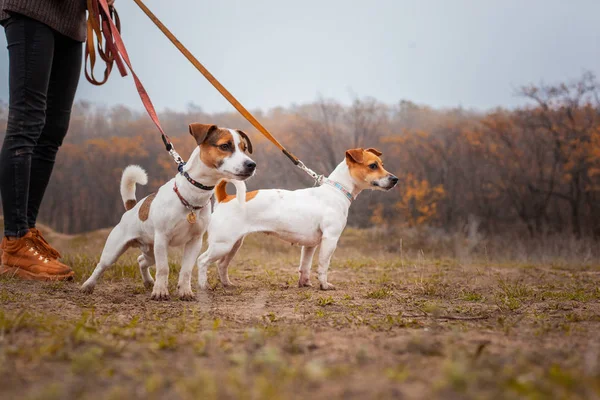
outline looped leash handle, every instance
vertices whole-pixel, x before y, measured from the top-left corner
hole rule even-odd
[[[87,36],[85,50],[85,66],[84,70],[86,78],[89,82],[97,86],[103,85],[108,80],[114,64],[116,62],[121,75],[126,76],[127,72],[119,55],[115,48],[110,36],[110,28],[105,16],[102,12],[97,0],[87,0],[88,15],[87,28]],[[94,75],[94,69],[96,62],[96,53],[101,60],[105,63],[104,75],[102,80],[98,80]],[[120,32],[121,28],[119,15],[114,7],[110,7],[109,13],[107,17],[113,21],[117,31]],[[94,45],[94,37],[97,41]]]

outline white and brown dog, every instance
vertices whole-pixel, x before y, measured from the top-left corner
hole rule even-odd
[[[321,289],[328,290],[335,287],[327,281],[328,268],[339,238],[346,225],[349,207],[358,194],[364,189],[389,190],[396,185],[398,178],[385,170],[378,150],[357,148],[346,151],[345,158],[319,187],[291,191],[274,189],[255,191],[245,194],[245,184],[241,182],[234,182],[237,190],[237,201],[231,201],[235,196],[228,196],[225,190],[226,181],[222,181],[216,188],[217,202],[208,231],[209,248],[198,259],[198,282],[201,289],[207,288],[207,269],[210,264],[217,261],[220,280],[225,287],[233,285],[228,276],[228,266],[242,244],[244,237],[250,233],[259,232],[272,234],[288,242],[302,246],[299,270],[299,287],[312,286],[309,279],[312,260],[316,247],[320,245],[318,264],[318,278]]]
[[[104,247],[100,260],[92,274],[82,287],[83,292],[91,293],[102,273],[118,259],[128,247],[139,247],[142,252],[138,259],[139,266],[144,283],[148,288],[153,285],[152,298],[158,300],[167,299],[169,295],[168,286],[169,267],[168,262],[168,247],[185,245],[178,287],[178,295],[185,300],[193,297],[190,282],[191,273],[202,246],[202,239],[211,218],[210,201],[215,185],[224,178],[242,181],[252,176],[255,172],[256,164],[245,152],[252,153],[252,145],[247,135],[242,131],[230,129],[223,129],[216,126],[193,123],[190,127],[190,133],[195,139],[198,145],[192,153],[188,162],[179,174],[159,188],[158,193],[149,196],[138,203],[135,199],[135,184],[147,184],[147,176],[144,170],[138,166],[132,165],[124,170],[121,182],[121,194],[126,210],[120,222],[111,232]],[[147,269],[156,263],[156,283]]]

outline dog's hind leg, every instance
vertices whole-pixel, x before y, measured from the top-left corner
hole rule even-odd
[[[198,268],[198,282],[199,288],[203,290],[207,288],[207,270],[209,265],[224,257],[230,253],[236,242],[231,243],[229,242],[225,243],[221,242],[211,244],[207,250],[202,254],[198,258],[197,262]]]
[[[298,287],[311,287],[312,285],[310,282],[310,272],[311,270],[313,257],[317,246],[303,246],[301,252],[301,256],[299,270],[299,275]]]
[[[195,296],[194,295],[191,286],[191,276],[196,259],[202,248],[202,235],[186,243],[182,260],[177,289],[179,298],[182,300],[193,300]]]
[[[230,252],[218,261],[218,269],[220,280],[224,287],[233,287],[235,286],[231,281],[228,274],[228,267],[234,257],[242,245],[243,244],[244,236],[236,242]]]
[[[148,246],[142,249],[142,253],[137,259],[139,266],[143,282],[145,287],[149,289],[153,287],[154,281],[148,269],[155,264],[154,253],[153,246]]]
[[[95,268],[92,274],[81,287],[81,290],[86,293],[92,293],[98,280],[106,269],[116,262],[116,261],[127,249],[130,245],[130,241],[134,239],[125,236],[126,230],[118,224],[110,233],[105,245],[99,262]]]

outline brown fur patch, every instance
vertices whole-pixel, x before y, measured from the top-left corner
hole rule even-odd
[[[382,160],[372,151],[362,149],[351,149],[346,152],[346,162],[349,168],[350,174],[358,181],[370,182],[388,176],[390,173],[384,169]],[[371,169],[369,166],[374,163],[376,163],[378,167],[377,169]]]
[[[350,149],[346,151],[346,159],[359,164],[363,162],[363,158],[364,150],[361,148],[357,148],[355,149]]]
[[[137,203],[138,202],[134,199],[129,199],[131,200],[127,200],[125,204],[125,208],[127,211],[132,209]]]
[[[200,154],[200,158],[205,165],[213,168],[217,168],[221,166],[225,158],[229,157],[235,149],[234,140],[230,131],[226,129],[217,129],[211,131],[206,139],[200,146],[201,150]],[[224,150],[219,147],[225,144],[229,144],[229,150]]]
[[[150,208],[153,201],[156,195],[156,193],[152,193],[144,199],[144,201],[141,206],[138,213],[139,218],[142,222],[146,221],[149,217]]]
[[[379,157],[380,156],[382,155],[382,152],[377,149],[373,148],[369,148],[364,151],[370,152],[374,154]]]
[[[195,123],[191,123],[189,127],[190,134],[194,137],[198,145],[204,142],[204,141],[210,134],[214,130],[218,129],[216,125]]]
[[[248,135],[244,132],[240,130],[237,130],[238,134],[242,137],[243,140],[241,140],[239,146],[242,151],[244,152],[247,150],[251,155],[253,152],[253,146]]]
[[[216,186],[215,193],[216,198],[219,203],[226,203],[237,197],[234,195],[227,195],[226,189],[227,181],[222,181]],[[254,191],[246,193],[246,202],[250,201],[258,194],[259,190]]]
[[[258,194],[259,190],[254,191],[248,192],[246,194],[246,202],[248,202],[254,198]],[[230,201],[236,198],[236,196],[234,195],[227,195],[224,200],[223,200],[219,202],[225,203]]]

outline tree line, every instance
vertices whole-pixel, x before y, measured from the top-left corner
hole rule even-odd
[[[517,93],[524,99],[523,106],[510,109],[500,108],[483,112],[459,108],[440,110],[404,101],[391,105],[369,98],[356,99],[349,105],[326,99],[287,108],[277,108],[255,114],[283,144],[317,172],[328,173],[342,160],[346,149],[357,147],[376,147],[382,150],[385,167],[399,176],[401,182],[391,193],[362,193],[350,209],[349,225],[363,227],[382,225],[433,226],[450,231],[461,229],[470,221],[476,221],[480,229],[491,234],[514,231],[533,236],[546,233],[567,232],[579,236],[600,237],[600,107],[599,86],[594,74],[586,73],[574,82],[532,85],[520,88]],[[62,232],[77,233],[116,225],[123,212],[119,191],[119,180],[123,168],[132,163],[139,164],[149,172],[149,186],[138,188],[138,198],[153,191],[176,173],[176,166],[165,151],[157,131],[145,113],[122,106],[107,107],[80,100],[75,106],[68,136],[60,152],[40,215],[41,221]],[[245,130],[252,137],[258,169],[256,177],[248,182],[249,188],[298,188],[310,186],[313,182],[235,112],[209,114],[192,104],[184,112],[166,110],[160,113],[161,122],[180,153],[188,157],[195,145],[187,130],[189,122],[209,123]],[[0,102],[0,126],[6,126],[7,104]]]

